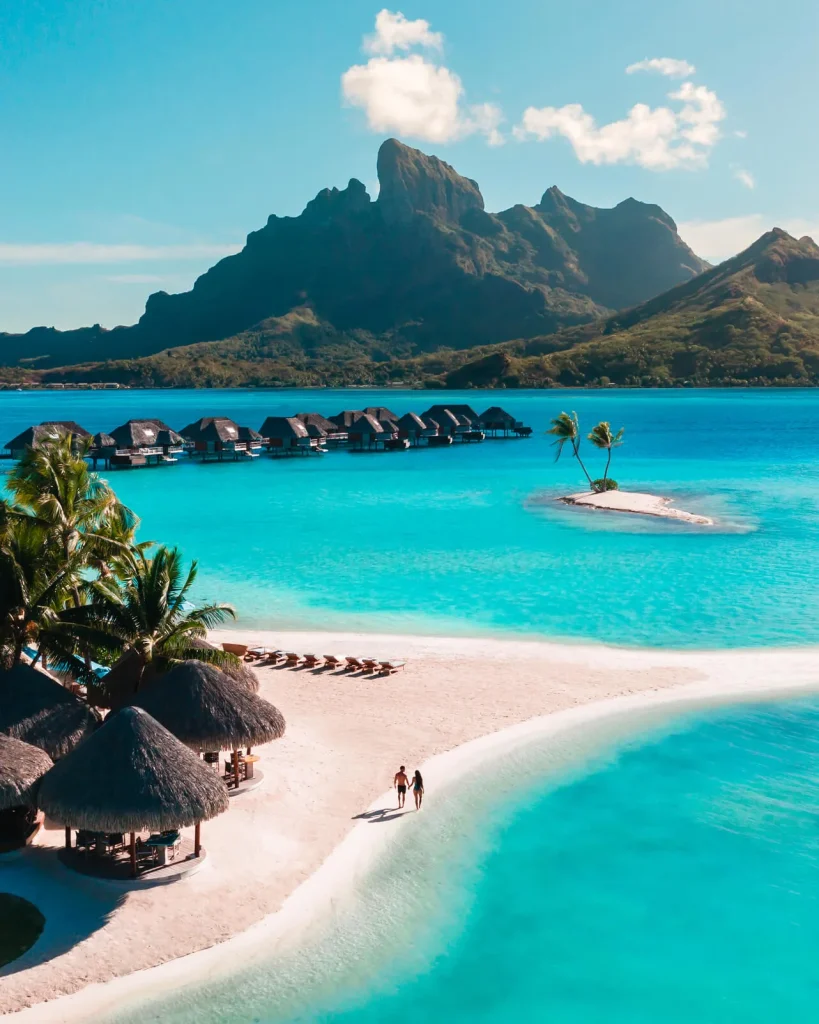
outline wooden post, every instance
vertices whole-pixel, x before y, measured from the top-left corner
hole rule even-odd
[[[239,753],[238,749],[234,749],[233,754],[234,783],[234,787],[238,789],[240,783],[239,778]]]
[[[72,846],[72,837],[71,830],[70,826],[65,826],[65,847],[70,849]]]
[[[194,848],[194,856],[198,858],[201,853],[201,836],[200,832],[201,828],[201,822],[197,821],[195,825]]]
[[[136,843],[136,836],[134,832],[130,832],[130,850],[131,872],[132,877],[136,878],[138,873],[137,870]]]

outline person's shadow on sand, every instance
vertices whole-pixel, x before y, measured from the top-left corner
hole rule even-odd
[[[377,823],[391,821],[403,816],[410,811],[404,809],[386,808],[382,808],[355,815],[352,820],[364,819],[371,823]]]

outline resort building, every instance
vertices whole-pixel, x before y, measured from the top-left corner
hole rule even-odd
[[[366,450],[375,448],[377,444],[392,436],[391,432],[387,433],[379,421],[369,414],[361,412],[349,428],[348,433],[349,444],[351,448],[358,450]]]
[[[397,422],[399,418],[397,414],[385,407],[367,407],[363,410],[365,414],[373,416],[376,420],[381,421],[387,420]]]
[[[275,456],[309,455],[315,453],[322,453],[326,450],[320,445],[320,439],[311,436],[307,428],[300,418],[292,417],[284,417],[278,416],[267,418],[262,425],[260,432],[264,438],[268,450]]]
[[[17,460],[22,458],[27,448],[36,448],[47,442],[55,440],[66,435],[70,436],[77,447],[86,439],[91,437],[90,433],[74,421],[46,421],[38,425],[33,425],[6,443],[5,448],[8,453],[4,456]]]
[[[257,457],[264,440],[261,434],[249,427],[240,426],[231,419],[224,417],[205,417],[183,428],[180,432],[187,445],[188,454],[206,461],[218,461]]]
[[[516,420],[512,415],[500,407],[495,406],[486,410],[480,417],[480,425],[483,430],[489,433],[494,437],[503,436],[529,437],[532,433],[532,428],[524,425],[521,421]]]
[[[429,438],[438,435],[438,425],[433,419],[426,422],[419,416],[412,412],[408,412],[398,420],[397,424],[400,438],[407,439],[412,445],[417,446],[423,441],[429,442]]]
[[[346,429],[342,429],[333,421],[316,412],[301,412],[296,414],[296,418],[302,421],[306,427],[310,436],[331,447],[344,443],[348,440]]]
[[[103,435],[114,440],[115,449],[96,449],[91,452],[92,457],[103,458],[110,467],[133,468],[154,465],[172,464],[177,461],[174,456],[183,452],[183,438],[160,419],[150,419],[138,420],[132,419],[111,431],[110,435]]]
[[[360,418],[366,414],[363,410],[344,410],[338,414],[330,417],[330,420],[335,423],[338,428],[342,430],[349,431]]]
[[[439,423],[439,433],[448,435],[462,441],[484,441],[485,435],[480,428],[480,418],[471,406],[463,404],[448,405],[434,405],[421,415],[423,419],[431,418]]]

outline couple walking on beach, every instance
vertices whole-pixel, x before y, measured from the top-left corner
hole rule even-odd
[[[397,790],[398,798],[398,808],[401,809],[404,807],[408,785],[412,784],[416,810],[420,810],[422,803],[424,791],[424,785],[422,776],[420,771],[416,770],[411,783],[406,773],[405,766],[402,765],[394,777],[394,786]]]

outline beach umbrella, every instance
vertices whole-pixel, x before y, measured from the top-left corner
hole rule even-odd
[[[132,873],[136,874],[136,833],[145,829],[165,831],[195,824],[195,856],[200,854],[200,823],[227,810],[229,801],[225,785],[198,756],[141,708],[128,706],[109,716],[101,728],[48,771],[41,781],[38,796],[38,805],[53,821],[66,826],[66,842],[70,846],[70,828],[107,832],[130,833]]]
[[[284,734],[286,725],[283,715],[275,706],[241,686],[216,667],[190,659],[177,665],[153,685],[133,698],[133,705],[144,709],[184,743],[199,750],[233,750],[234,782],[238,787],[238,749],[266,743],[279,738]]]
[[[3,734],[0,737],[0,811],[26,805],[36,806],[35,796],[38,783],[42,777],[53,765],[51,758],[40,748]]]
[[[54,760],[66,755],[97,728],[99,720],[89,707],[68,690],[43,672],[29,665],[21,664],[9,670],[0,672],[0,732],[40,748]]]

